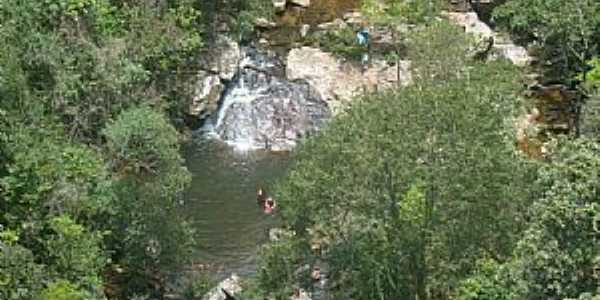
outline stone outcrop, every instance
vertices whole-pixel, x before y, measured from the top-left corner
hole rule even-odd
[[[281,62],[276,58],[252,50],[244,60],[239,74],[223,98],[221,108],[214,124],[214,132],[223,140],[239,149],[267,149],[275,151],[284,151],[291,150],[299,140],[322,127],[331,116],[329,107],[314,90],[305,82],[290,82],[283,77],[283,68]]]
[[[225,84],[233,79],[238,70],[238,67],[242,58],[239,45],[234,41],[228,37],[222,35],[217,37],[215,44],[210,50],[201,54],[200,70],[198,73],[196,83],[194,87],[194,94],[188,105],[186,112],[189,125],[195,127],[204,119],[213,114],[217,111],[219,102],[222,94],[225,89]]]
[[[216,40],[214,46],[210,47],[211,50],[202,54],[202,66],[205,71],[216,74],[223,80],[231,80],[237,72],[239,64],[242,58],[240,47],[237,42],[226,36],[222,35],[219,35]]]
[[[532,58],[528,53],[526,49],[520,46],[516,45],[511,41],[498,35],[485,23],[481,21],[476,13],[472,12],[451,12],[446,14],[450,20],[458,25],[463,27],[467,33],[470,33],[482,40],[493,39],[493,44],[489,58],[493,59],[498,57],[502,57],[508,59],[514,64],[520,66],[524,66],[528,65],[532,62]]]
[[[202,297],[202,300],[228,300],[227,294],[234,296],[241,293],[242,289],[240,279],[240,277],[233,273],[230,277],[224,280]]]
[[[327,103],[334,113],[338,113],[348,106],[351,100],[365,91],[390,88],[399,85],[407,85],[411,80],[408,61],[401,61],[399,65],[389,65],[382,61],[373,61],[368,69],[363,72],[361,66],[348,62],[342,62],[331,54],[316,48],[303,47],[290,50],[288,56],[286,74],[289,80],[299,80],[308,82]]]
[[[201,71],[198,76],[199,78],[196,84],[194,96],[188,108],[187,114],[194,117],[194,118],[203,119],[216,112],[218,108],[218,102],[225,87],[218,75],[211,75],[205,71]]]

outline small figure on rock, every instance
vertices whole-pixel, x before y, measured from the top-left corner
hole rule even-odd
[[[357,36],[357,41],[359,46],[366,48],[366,51],[362,53],[361,61],[363,69],[363,71],[365,70],[369,61],[370,44],[369,37],[369,32],[367,27],[363,26],[357,33],[356,38]]]

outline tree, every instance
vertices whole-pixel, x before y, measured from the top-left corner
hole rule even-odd
[[[318,136],[307,141],[296,154],[296,162],[277,192],[284,222],[297,233],[294,238],[304,254],[304,261],[324,260],[329,267],[334,297],[358,299],[446,299],[462,277],[474,268],[476,259],[487,254],[502,258],[508,257],[524,222],[523,214],[531,199],[527,182],[531,172],[514,149],[506,118],[512,115],[518,99],[513,95],[520,89],[514,69],[502,61],[486,65],[467,62],[465,38],[458,29],[447,24],[435,22],[419,33],[415,33],[422,48],[442,49],[425,67],[415,63],[416,82],[412,86],[388,93],[366,96],[345,115],[336,120]],[[318,245],[322,248],[323,256],[310,250]],[[432,48],[442,41],[450,41],[444,48]]]
[[[193,237],[187,222],[178,217],[175,210],[180,202],[183,191],[191,181],[189,173],[182,164],[183,161],[179,153],[177,132],[162,115],[147,107],[140,107],[124,111],[114,122],[110,123],[104,131],[110,166],[115,174],[115,188],[118,198],[116,209],[118,215],[113,225],[114,234],[111,243],[117,252],[117,262],[127,268],[130,284],[128,293],[143,292],[150,286],[154,285],[158,293],[164,293],[165,279],[169,272],[177,269],[183,263],[188,261],[190,252],[193,246]]]
[[[499,299],[591,299],[593,295],[600,296],[600,275],[597,271],[600,267],[599,224],[600,216],[599,185],[598,170],[600,166],[600,144],[587,140],[568,141],[561,138],[552,150],[551,162],[542,166],[537,184],[542,190],[541,196],[530,209],[528,226],[521,236],[511,260],[501,265],[497,265],[485,276],[479,276],[469,279],[471,288],[459,298],[464,299],[482,299],[482,295],[489,294],[493,290]],[[473,282],[494,282],[473,290]]]
[[[587,93],[587,98],[581,112],[581,134],[589,138],[598,140],[600,137],[600,58],[596,57],[588,62],[589,72],[581,73],[578,78],[582,80],[586,77],[585,83],[583,87]]]
[[[547,75],[552,79],[567,80],[572,79],[578,72],[585,72],[585,63],[600,51],[598,38],[600,25],[600,2],[593,0],[512,0],[497,8],[494,14],[494,19],[502,26],[508,29],[524,43],[534,42],[539,48],[542,65],[549,66]]]
[[[43,287],[43,282],[47,276],[42,265],[36,263],[35,258],[31,251],[15,243],[16,235],[4,229],[0,228],[0,298],[10,300],[36,300],[37,296]],[[12,238],[8,237],[12,234]]]

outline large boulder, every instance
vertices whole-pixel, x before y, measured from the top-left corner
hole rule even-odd
[[[223,140],[239,149],[256,149],[261,148],[276,151],[284,151],[291,150],[299,140],[322,127],[331,116],[328,106],[314,90],[305,82],[291,82],[284,79],[281,63],[277,59],[256,52],[245,58],[242,65],[241,71],[225,95],[218,115],[214,123],[214,132]]]
[[[188,108],[187,114],[190,116],[200,120],[205,118],[217,111],[220,98],[225,87],[222,83],[220,78],[218,75],[210,74],[204,71],[201,71],[198,76],[198,80],[195,87],[194,96]]]
[[[234,296],[241,293],[242,289],[240,279],[240,277],[233,273],[230,277],[224,280],[202,297],[202,300],[225,300],[229,299],[227,295]]]
[[[342,62],[331,54],[316,48],[303,47],[290,50],[288,56],[286,74],[289,80],[300,80],[308,82],[328,104],[334,114],[338,113],[348,106],[352,99],[364,92],[389,88],[399,85],[407,85],[411,79],[408,69],[409,63],[402,60],[399,65],[389,65],[382,61],[374,61],[366,71],[361,71],[361,66],[348,62]]]
[[[216,40],[210,51],[202,54],[202,66],[204,70],[218,75],[222,79],[228,81],[232,79],[237,72],[239,64],[242,58],[241,50],[239,44],[230,38],[224,35],[219,35]]]

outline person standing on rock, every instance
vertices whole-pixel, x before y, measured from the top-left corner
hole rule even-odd
[[[363,67],[363,71],[365,70],[369,61],[370,43],[369,38],[369,32],[367,27],[363,26],[357,33],[357,41],[359,45],[360,46],[366,48],[366,51],[363,52],[361,59],[362,67]]]

